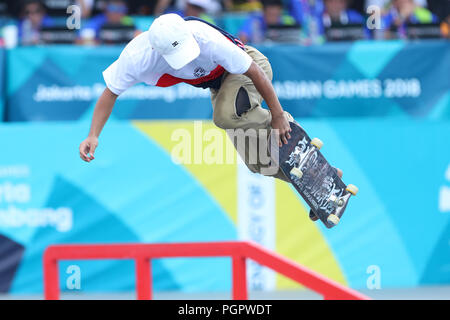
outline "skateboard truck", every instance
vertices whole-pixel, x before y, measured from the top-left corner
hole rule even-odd
[[[329,200],[330,203],[337,207],[342,207],[345,203],[343,197],[338,197],[335,195],[331,195],[328,200]]]
[[[355,185],[349,184],[346,188],[347,193],[343,196],[342,197],[338,197],[335,195],[331,195],[329,198],[330,203],[336,207],[336,211],[334,214],[330,214],[327,218],[328,223],[329,223],[335,226],[336,225],[340,222],[340,217],[342,214],[343,209],[345,209],[345,206],[349,199],[352,195],[354,196],[358,193],[358,189]]]

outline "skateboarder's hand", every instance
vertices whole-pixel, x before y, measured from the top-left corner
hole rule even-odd
[[[279,134],[279,146],[281,147],[283,143],[286,144],[289,142],[287,140],[291,138],[290,134],[291,130],[289,123],[284,114],[284,113],[279,114],[281,115],[276,115],[272,117],[272,122],[271,124],[272,128],[278,130]]]
[[[98,138],[90,136],[84,140],[80,145],[79,150],[81,159],[87,162],[90,162],[95,159],[94,156],[95,151],[98,145]]]

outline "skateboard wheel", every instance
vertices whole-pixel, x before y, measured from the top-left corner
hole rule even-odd
[[[291,169],[290,174],[300,179],[301,177],[302,179],[303,173],[299,168],[295,167]]]
[[[357,196],[355,195],[357,194],[359,190],[355,185],[349,184],[346,188],[346,190],[352,194],[353,196]]]
[[[339,217],[333,214],[331,214],[327,217],[327,221],[331,224],[335,226],[336,225],[337,225],[340,221]]]
[[[322,148],[323,144],[323,143],[320,139],[316,138],[313,138],[310,143],[314,146],[319,150]]]

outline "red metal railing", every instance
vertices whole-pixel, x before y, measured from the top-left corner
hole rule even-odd
[[[232,257],[232,299],[243,300],[248,299],[246,275],[246,258],[251,259],[264,266],[268,267],[285,276],[320,294],[326,299],[369,299],[361,294],[281,256],[268,250],[261,246],[250,242],[209,242],[207,243],[181,243],[159,244],[130,244],[54,245],[47,248],[44,254],[44,291],[45,299],[55,300],[60,298],[59,286],[58,261],[63,260],[110,259],[134,259],[136,264],[136,285],[137,299],[152,299],[151,259],[175,257]]]

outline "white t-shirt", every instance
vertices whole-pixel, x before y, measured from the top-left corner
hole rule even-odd
[[[200,55],[190,63],[178,70],[171,68],[162,56],[152,48],[148,39],[148,31],[141,34],[131,41],[125,48],[118,59],[102,73],[107,86],[114,94],[119,95],[135,84],[143,82],[149,85],[168,87],[183,82],[198,86],[221,76],[225,70],[233,74],[242,74],[247,72],[252,62],[251,57],[241,48],[235,44],[219,31],[212,27],[200,21],[186,21],[200,47]]]

